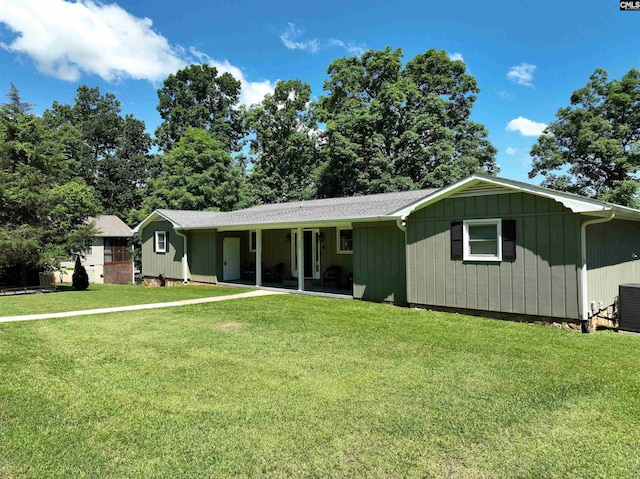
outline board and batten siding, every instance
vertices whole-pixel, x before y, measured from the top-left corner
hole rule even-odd
[[[157,277],[162,274],[171,279],[182,280],[183,276],[182,262],[184,243],[184,239],[175,232],[170,222],[163,220],[159,220],[152,222],[143,228],[141,233],[142,249],[142,275],[145,277]],[[168,249],[166,253],[158,253],[154,252],[154,245],[155,231],[168,231],[169,239]]]
[[[397,227],[395,222],[377,222],[373,223],[358,223],[353,225],[354,237],[353,272],[353,298],[377,301],[392,302],[398,304],[406,304],[407,299],[406,290],[406,270],[405,239],[404,232]]]
[[[204,231],[192,231],[187,233],[188,237],[188,259],[190,276],[188,277],[192,281],[206,283],[218,283],[217,272],[217,232],[214,230],[206,230]]]
[[[602,301],[604,308],[613,305],[619,290],[619,285],[626,283],[640,283],[640,260],[635,258],[640,258],[640,222],[627,221],[615,219],[609,222],[594,224],[586,227],[587,257],[587,303],[590,308],[592,301]]]
[[[553,200],[524,193],[500,194],[447,198],[412,213],[407,220],[407,299],[410,304],[565,318],[579,319],[580,217]],[[512,261],[490,262],[473,262],[451,259],[450,234],[451,222],[458,221],[491,218],[512,219],[516,221],[516,259]]]

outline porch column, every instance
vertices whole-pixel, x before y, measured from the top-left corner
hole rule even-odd
[[[304,291],[304,264],[303,243],[304,239],[303,236],[303,228],[298,227],[297,232],[297,245],[298,271],[298,291]]]
[[[262,230],[257,228],[256,233],[256,245],[255,262],[256,284],[258,287],[262,285]]]

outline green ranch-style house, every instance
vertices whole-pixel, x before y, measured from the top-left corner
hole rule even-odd
[[[156,210],[134,229],[142,239],[142,276],[149,277],[165,276],[183,282],[239,283],[348,294],[354,298],[423,307],[480,311],[583,321],[612,309],[621,283],[640,281],[640,211],[516,181],[475,174],[445,188],[263,205],[231,212]]]

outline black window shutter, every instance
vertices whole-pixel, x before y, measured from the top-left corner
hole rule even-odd
[[[516,259],[516,220],[502,220],[502,259],[512,261]]]
[[[153,248],[153,252],[156,253],[157,251],[157,231],[154,231],[153,237],[152,238]]]
[[[165,234],[165,252],[169,252],[169,231],[166,231]]]
[[[457,221],[459,222],[452,222],[451,225],[450,237],[451,241],[451,259],[454,260],[463,258],[463,222]]]

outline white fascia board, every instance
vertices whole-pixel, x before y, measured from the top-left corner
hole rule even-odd
[[[179,229],[180,225],[177,224],[166,216],[161,213],[157,210],[155,210],[150,214],[139,224],[134,228],[132,230],[133,233],[136,234],[142,229],[150,223],[159,218],[163,219],[171,223],[175,229]]]
[[[475,175],[464,179],[447,187],[443,188],[396,211],[388,215],[394,217],[407,218],[413,211],[420,209],[447,197],[463,189],[471,182],[477,179]]]
[[[561,204],[575,213],[593,214],[597,215],[604,214],[613,209],[625,215],[630,219],[640,220],[640,210],[629,208],[578,196],[541,187],[499,178],[489,177],[481,175],[474,175],[438,191],[395,212],[392,214],[405,217],[413,212],[443,199],[463,190],[472,184],[481,182],[510,189],[514,191],[526,193],[551,199]]]

